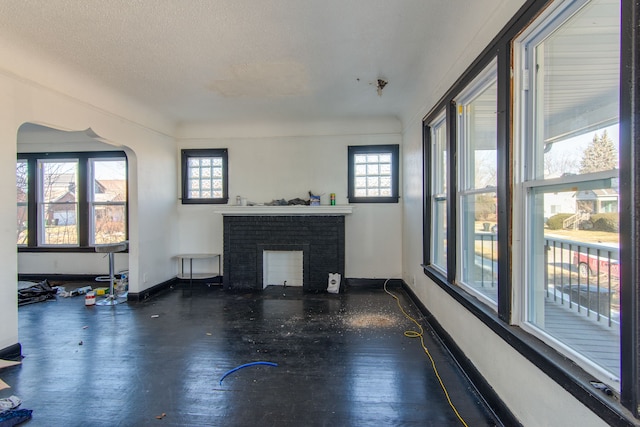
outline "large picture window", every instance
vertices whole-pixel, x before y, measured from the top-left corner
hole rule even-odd
[[[121,242],[127,239],[127,165],[124,153],[118,152],[89,152],[87,153],[37,153],[19,154],[16,166],[17,206],[17,243],[20,249],[76,249],[91,248],[98,244]]]

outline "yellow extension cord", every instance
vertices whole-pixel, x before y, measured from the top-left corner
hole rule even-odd
[[[410,338],[419,338],[423,349],[431,362],[433,370],[445,395],[449,405],[452,409],[459,420],[465,427],[469,427],[460,414],[451,400],[448,392],[439,374],[434,360],[424,342],[424,331],[420,323],[408,314],[403,308],[398,297],[387,290],[387,283],[389,280],[388,278],[384,283],[383,287],[385,292],[395,299],[400,310],[406,318],[412,321],[417,326],[418,330],[406,330],[403,335]]]

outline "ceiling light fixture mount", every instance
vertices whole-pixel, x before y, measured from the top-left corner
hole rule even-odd
[[[381,78],[377,79],[377,85],[376,85],[378,97],[382,95],[382,91],[384,88],[388,83],[388,81],[383,79],[379,79]]]

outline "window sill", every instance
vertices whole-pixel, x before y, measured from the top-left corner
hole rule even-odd
[[[78,247],[28,247],[18,246],[18,253],[96,253],[96,247],[92,246]],[[117,253],[129,253],[128,249]]]
[[[500,319],[496,313],[457,286],[447,283],[442,274],[427,266],[423,266],[424,273],[454,299],[473,314],[496,334],[528,360],[575,397],[579,401],[610,425],[615,426],[637,426],[637,421],[629,411],[621,405],[615,396],[608,396],[602,391],[594,388],[590,383],[595,378],[579,367],[575,363],[535,337],[527,333],[517,326],[512,326]],[[455,342],[451,343],[447,342],[448,346],[456,347]],[[427,312],[428,318],[434,318],[431,314]]]

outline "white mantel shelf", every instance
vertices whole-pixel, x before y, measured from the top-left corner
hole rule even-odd
[[[333,206],[329,205],[313,206],[302,205],[280,206],[247,206],[225,205],[216,207],[215,213],[219,213],[225,216],[317,216],[342,216],[353,213],[353,206],[347,205],[339,205]]]

